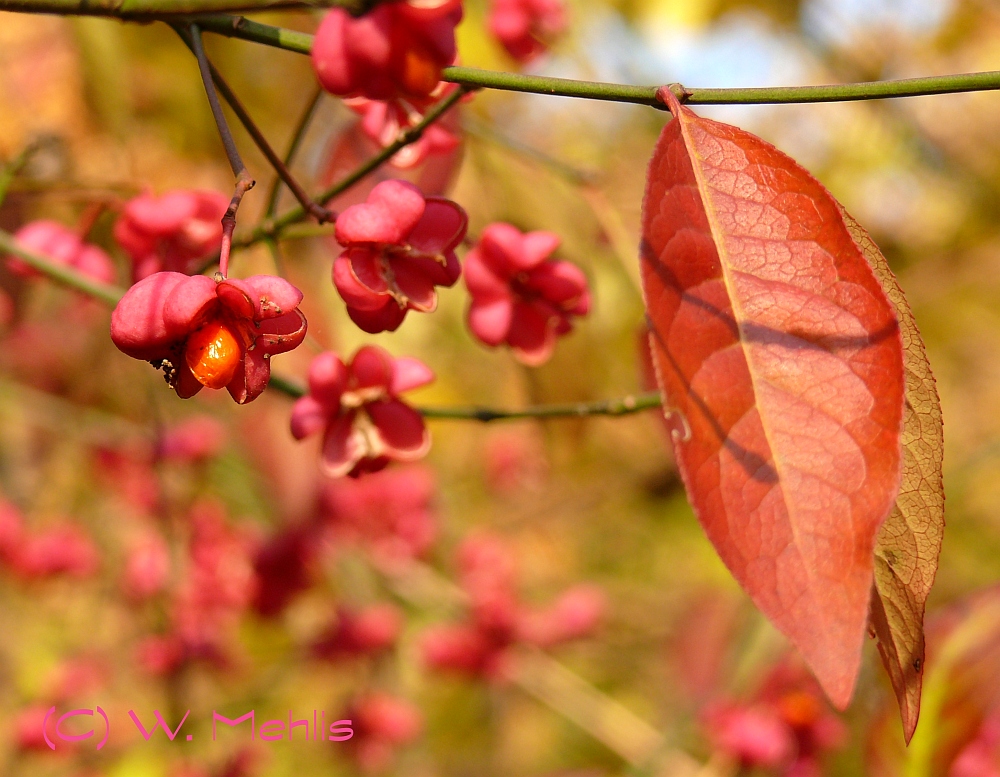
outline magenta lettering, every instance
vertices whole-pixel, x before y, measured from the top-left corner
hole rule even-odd
[[[352,726],[352,720],[339,720],[331,723],[329,731],[330,735],[328,738],[331,741],[346,741],[352,738],[354,734]]]
[[[216,724],[219,720],[232,727],[237,725],[249,719],[251,723],[251,740],[253,740],[255,735],[254,728],[254,710],[253,710],[234,720],[221,715],[213,710],[212,738],[214,742],[216,738]]]
[[[175,730],[171,730],[166,724],[158,710],[154,710],[154,716],[156,720],[148,732],[142,724],[134,711],[130,710],[129,715],[147,743],[158,726],[161,726],[171,742],[174,740],[190,713],[190,708],[185,714]]]

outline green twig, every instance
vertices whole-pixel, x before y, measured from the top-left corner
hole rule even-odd
[[[536,418],[576,418],[590,416],[618,416],[631,414],[662,407],[661,395],[655,391],[641,394],[600,401],[543,405],[516,410],[508,410],[484,407],[417,407],[417,411],[427,419],[470,420],[486,423],[496,421]],[[292,380],[271,374],[269,387],[295,398],[306,395],[305,387]]]
[[[689,88],[675,83],[668,86],[684,103],[696,105],[729,104],[777,104],[849,101],[1000,89],[1000,70],[978,73],[833,85],[743,88]],[[450,66],[442,75],[443,80],[464,85],[513,91],[642,104],[663,108],[656,95],[659,88],[591,82]]]
[[[524,419],[529,418],[571,418],[600,415],[605,416],[615,416],[626,415],[661,407],[662,403],[660,393],[651,392],[637,395],[601,401],[543,405],[525,408],[520,410],[506,410],[482,407],[418,408],[419,412],[427,418],[463,420],[473,420],[485,423],[495,421]]]
[[[290,168],[319,105],[323,94],[322,88],[316,87],[312,96],[296,127],[284,158],[283,163],[286,169]],[[283,178],[280,174],[275,179],[269,192],[265,213],[267,217],[273,217],[276,212]]]
[[[419,123],[401,132],[397,139],[379,153],[314,198],[316,202],[324,205],[338,195],[350,188],[392,158],[399,150],[420,139],[427,127],[434,123],[459,101],[470,90],[462,86],[434,105]],[[265,220],[251,231],[249,235],[235,238],[233,247],[245,247],[256,243],[268,237],[277,237],[285,227],[302,220],[307,212],[300,206],[288,211],[277,218]]]
[[[0,169],[0,206],[5,199],[10,185],[16,177],[27,164],[32,156],[41,147],[41,142],[36,140],[24,147],[20,153]]]
[[[311,53],[312,35],[256,22],[218,11],[250,10],[338,5],[360,14],[373,2],[363,0],[0,0],[0,10],[49,13],[73,15],[94,14],[126,19],[177,18],[181,15],[190,16],[207,31],[248,40],[302,54]],[[890,98],[1000,89],[1000,71],[984,72],[832,85],[746,88],[690,88],[670,84],[676,94],[690,104],[764,104],[830,102]],[[656,96],[658,86],[640,86],[604,83],[457,67],[444,68],[443,80],[473,88],[485,88],[641,104],[663,108]]]
[[[0,229],[0,251],[16,256],[26,264],[53,280],[112,306],[116,305],[125,292],[122,288],[101,283],[93,280],[87,276],[71,268],[58,264],[47,258],[25,250],[18,245],[13,236]]]
[[[890,98],[1000,89],[1000,71],[984,72],[832,85],[746,88],[689,88],[671,83],[672,90],[689,104],[770,104],[828,102]],[[493,71],[464,67],[444,68],[443,80],[473,88],[485,88],[641,104],[663,108],[655,93],[659,87],[614,84]],[[244,39],[307,55],[311,50],[312,36],[268,25],[240,21],[238,17],[217,15],[205,26],[206,30]]]
[[[306,387],[293,380],[277,375],[272,372],[269,379],[268,388],[273,389],[290,397],[295,398],[303,397],[307,392]]]
[[[310,54],[313,41],[313,35],[249,20],[241,16],[226,14],[206,14],[195,17],[196,21],[204,31],[241,39],[301,54]],[[4,0],[0,0],[1,7]]]

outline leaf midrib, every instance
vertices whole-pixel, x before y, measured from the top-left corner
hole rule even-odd
[[[754,404],[768,448],[771,461],[778,475],[777,487],[781,488],[781,495],[788,517],[796,552],[809,581],[807,592],[810,599],[814,597],[813,589],[817,581],[814,570],[805,561],[799,528],[785,490],[786,468],[776,455],[768,424],[764,414],[760,413],[758,383],[747,348],[744,328],[745,314],[734,291],[729,271],[729,256],[722,238],[723,232],[717,218],[714,207],[708,194],[709,187],[700,165],[704,160],[698,152],[688,130],[688,122],[682,108],[677,118],[682,136],[697,184],[698,191],[717,253],[723,282],[739,334],[739,344],[748,368],[753,394]]]

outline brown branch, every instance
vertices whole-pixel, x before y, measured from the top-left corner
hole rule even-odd
[[[190,24],[186,36],[180,27],[174,28],[189,45],[197,60],[205,89],[219,133],[236,180],[234,194],[222,220],[223,233],[219,259],[220,271],[223,277],[227,276],[229,259],[236,222],[236,215],[243,197],[255,184],[240,156],[217,95],[210,64],[207,59],[202,43],[200,30],[196,24]]]
[[[330,211],[312,200],[304,189],[292,175],[287,166],[274,150],[249,113],[217,68],[206,58],[211,77],[218,91],[229,105],[258,148],[306,211],[322,224],[335,217]],[[188,32],[179,26],[173,26],[188,46],[194,52],[193,41]]]

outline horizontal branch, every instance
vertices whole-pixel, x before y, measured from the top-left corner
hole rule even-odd
[[[851,101],[1000,89],[1000,71],[832,85],[782,87],[728,88],[691,88],[671,83],[669,87],[684,103],[696,105],[747,104],[782,104]],[[457,67],[449,67],[442,73],[443,80],[464,85],[512,91],[650,105],[661,109],[666,107],[656,96],[659,88],[612,84]]]
[[[95,281],[86,275],[66,266],[58,264],[47,258],[25,250],[18,245],[13,236],[0,229],[0,255],[15,255],[26,264],[54,281],[99,300],[111,306],[115,306],[125,293],[124,289]]]
[[[983,72],[831,85],[715,89],[711,88],[683,89],[678,95],[688,104],[785,104],[835,102],[907,97],[994,90],[1000,89],[1000,71]]]
[[[196,22],[203,31],[246,40],[300,54],[310,54],[314,37],[310,34],[253,21],[237,15],[225,14],[206,14],[196,16]],[[1,5],[7,0],[0,0]]]
[[[416,407],[417,412],[428,419],[469,420],[486,423],[496,421],[536,418],[576,418],[590,416],[622,416],[662,407],[661,395],[655,391],[641,394],[600,401],[541,405],[515,410],[511,410],[483,407]],[[296,398],[306,395],[305,387],[291,380],[272,374],[269,387]]]
[[[590,416],[618,416],[636,413],[663,406],[659,392],[647,393],[600,401],[556,404],[534,406],[518,410],[509,410],[481,407],[425,407],[417,409],[425,418],[463,420],[472,420],[486,423],[496,421],[525,419],[530,418],[576,418]]]
[[[311,53],[312,35],[216,12],[276,8],[341,6],[356,14],[361,12],[378,0],[0,0],[0,10],[68,14],[93,14],[124,18],[174,18],[187,14],[206,31],[247,40],[302,54]],[[734,88],[692,88],[673,83],[670,88],[688,104],[772,104],[850,101],[993,90],[1000,89],[1000,71],[983,72],[903,79],[813,86]],[[443,70],[443,80],[473,88],[484,88],[640,104],[663,108],[656,95],[658,86],[640,86],[595,82],[449,66]]]
[[[842,84],[811,86],[738,88],[693,88],[672,84],[671,89],[688,104],[779,104],[847,101],[903,97],[1000,89],[1000,71],[985,72]],[[442,80],[475,88],[484,88],[640,104],[663,108],[656,94],[659,87],[615,84],[503,72],[464,67],[450,67],[443,70]],[[312,35],[223,15],[216,15],[204,23],[199,19],[205,30],[305,54],[311,51]]]
[[[252,12],[309,8],[340,7],[355,15],[361,15],[375,5],[379,0],[0,0],[0,11],[76,15],[102,16],[125,19],[146,20],[169,17],[175,20],[179,17],[197,14],[220,12]]]

